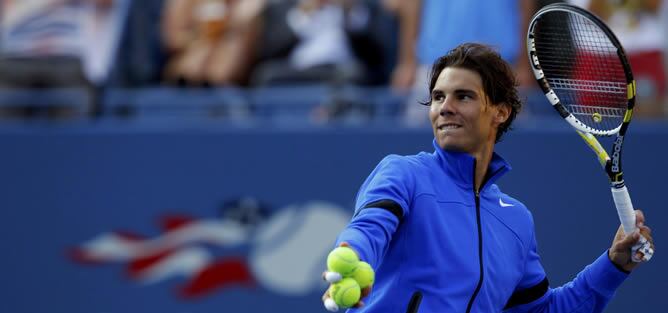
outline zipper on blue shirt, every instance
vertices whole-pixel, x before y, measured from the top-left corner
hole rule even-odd
[[[481,289],[484,277],[483,254],[482,230],[480,208],[480,190],[482,190],[489,179],[497,174],[499,170],[496,171],[490,175],[486,175],[481,184],[480,189],[476,189],[475,182],[475,178],[477,161],[475,158],[473,161],[473,189],[475,198],[476,212],[476,217],[478,236],[478,240],[479,266],[480,274],[478,283],[475,290],[470,299],[467,306],[466,313],[470,313],[472,308],[473,303]]]

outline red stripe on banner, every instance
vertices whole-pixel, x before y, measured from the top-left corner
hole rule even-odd
[[[224,260],[218,261],[205,268],[200,272],[186,285],[180,290],[180,295],[185,298],[192,298],[205,295],[216,289],[230,287],[237,285],[240,286],[251,287],[255,285],[255,282],[245,260],[240,258],[229,258]]]
[[[72,261],[83,264],[89,264],[93,265],[105,263],[105,260],[101,260],[93,257],[88,253],[87,253],[85,249],[79,248],[71,248],[66,251],[66,254]]]
[[[156,254],[134,260],[128,264],[127,271],[128,275],[136,279],[143,271],[159,262],[170,255],[175,251],[171,249],[166,250]]]
[[[160,223],[163,230],[167,231],[171,231],[185,226],[195,221],[196,220],[188,216],[182,215],[166,215],[160,218]]]
[[[114,231],[113,233],[119,237],[126,240],[131,241],[137,241],[144,240],[145,238],[146,237],[131,231],[121,230],[119,231]]]

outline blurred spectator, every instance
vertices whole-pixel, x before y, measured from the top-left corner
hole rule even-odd
[[[666,33],[664,33],[663,62],[664,60],[664,73],[668,76],[668,0],[663,0],[660,13],[661,27]],[[668,116],[668,92],[664,96],[664,100],[663,109],[664,117]],[[668,82],[665,83],[668,84]]]
[[[495,1],[473,0],[424,0],[420,1],[382,0],[388,10],[396,13],[400,21],[400,47],[398,62],[392,76],[392,86],[395,90],[406,91],[413,90],[405,109],[405,122],[410,125],[419,125],[427,123],[426,115],[417,103],[428,99],[428,78],[431,64],[439,57],[462,42],[479,42],[491,45],[497,48],[504,59],[515,65],[520,85],[535,88],[535,81],[529,67],[526,54],[525,40],[527,25],[536,5],[534,0],[501,0]]]
[[[94,0],[88,1],[78,0],[0,0],[1,11],[0,24],[0,86],[9,87],[53,87],[84,86],[92,89],[105,83],[110,71],[120,36],[129,0]]]
[[[283,0],[271,2],[265,13],[263,38],[259,63],[253,75],[252,81],[254,85],[260,85],[305,82],[319,82],[365,84],[378,84],[385,80],[383,69],[386,59],[383,49],[382,34],[377,27],[387,22],[376,2],[364,0]]]
[[[183,83],[191,85],[235,85],[244,83],[247,78],[247,74],[254,59],[256,39],[258,32],[260,14],[264,5],[265,0],[167,0],[165,7],[162,31],[164,42],[169,51],[169,58],[165,73],[165,79],[170,82]]]
[[[579,0],[572,3],[589,9],[604,20],[609,26],[623,45],[632,68],[637,84],[637,99],[636,114],[644,116],[652,116],[657,117],[665,114],[663,103],[668,95],[668,88],[665,67],[658,66],[665,63],[666,47],[668,40],[667,21],[662,21],[661,6],[665,10],[667,0]]]
[[[4,85],[35,86],[52,86],[90,83],[103,84],[112,66],[111,62],[120,36],[124,1],[120,0],[94,0],[90,1],[64,0],[2,0],[0,23],[2,27],[0,41],[0,82]]]
[[[108,85],[116,87],[128,87],[153,86],[162,82],[162,74],[166,61],[166,55],[161,38],[161,18],[164,0],[142,0],[140,1],[131,1],[124,33],[122,37],[121,46],[116,57]]]

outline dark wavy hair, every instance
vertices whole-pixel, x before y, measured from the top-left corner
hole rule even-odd
[[[458,46],[450,51],[445,55],[436,60],[433,64],[430,77],[429,93],[430,95],[440,74],[447,67],[456,67],[471,70],[479,74],[481,78],[484,90],[493,105],[508,105],[511,109],[509,117],[505,122],[499,125],[496,137],[496,142],[499,142],[503,134],[509,130],[512,123],[521,109],[522,105],[517,90],[518,83],[512,68],[495,50],[488,46],[476,43],[466,43]],[[421,104],[431,106],[430,100]]]

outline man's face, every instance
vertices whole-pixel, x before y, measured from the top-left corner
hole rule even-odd
[[[431,104],[429,114],[435,137],[439,146],[444,149],[465,152],[475,156],[484,151],[485,147],[493,147],[498,126],[508,118],[508,107],[503,105],[491,105],[489,99],[484,91],[480,75],[474,71],[463,68],[451,67],[446,67],[441,72],[431,93]]]

